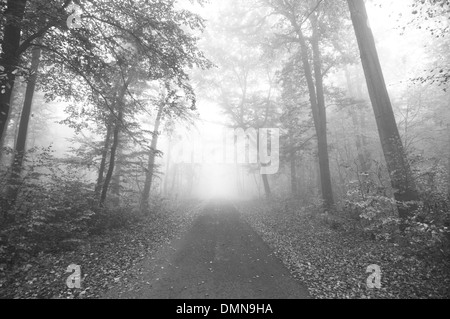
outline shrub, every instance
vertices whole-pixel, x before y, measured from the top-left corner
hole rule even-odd
[[[98,207],[98,201],[94,192],[94,186],[82,177],[82,172],[69,165],[58,161],[51,156],[51,151],[47,149],[39,152],[34,150],[27,155],[27,161],[18,184],[18,195],[14,205],[7,215],[14,217],[6,223],[2,223],[0,230],[0,264],[11,266],[13,263],[27,260],[31,256],[43,251],[53,251],[66,248],[80,242],[91,234],[100,233],[108,229],[123,227],[134,221],[138,218],[129,205],[107,205],[103,207]],[[6,202],[8,194],[9,171],[0,172],[2,176],[0,201]]]
[[[400,242],[408,248],[411,253],[425,258],[434,256],[445,257],[450,255],[450,235],[449,231],[450,225],[449,200],[447,196],[447,171],[441,166],[437,165],[421,167],[416,167],[415,171],[417,175],[416,181],[420,194],[421,201],[417,203],[419,207],[405,223],[406,229],[403,233],[399,231],[400,220],[398,218],[397,207],[398,203],[389,195],[389,189],[384,189],[380,186],[361,189],[361,183],[352,183],[345,199],[342,211],[339,215],[345,220],[345,225],[348,230],[360,232],[363,237],[375,240],[384,240]]]

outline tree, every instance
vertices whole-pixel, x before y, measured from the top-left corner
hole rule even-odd
[[[10,134],[6,134],[8,127],[19,127],[14,123],[19,123],[20,119],[20,113],[21,105],[23,105],[24,92],[25,90],[24,84],[22,81],[18,81],[15,85],[11,96],[9,113],[5,127],[5,134],[3,134],[0,140],[0,165],[3,161],[4,156],[7,151],[6,147],[9,143],[9,139],[16,140],[16,134]],[[13,149],[15,144],[14,142],[12,147]]]
[[[284,133],[281,139],[283,159],[289,163],[291,182],[291,191],[294,198],[298,197],[299,193],[299,183],[297,171],[300,160],[304,155],[302,152],[311,147],[310,142],[317,137],[314,132],[314,123],[310,114],[310,106],[308,102],[308,91],[304,75],[300,54],[293,54],[285,64],[279,76],[279,80],[282,87],[281,102],[283,109],[283,114],[281,118],[281,122]]]
[[[98,174],[96,191],[100,196],[100,204],[104,204],[114,171],[120,135],[126,134],[146,150],[148,147],[138,120],[134,120],[137,114],[147,112],[148,103],[141,98],[144,94],[134,89],[146,81],[157,81],[169,76],[183,92],[191,107],[195,108],[195,95],[190,85],[186,68],[195,66],[206,69],[210,65],[196,46],[197,39],[181,27],[186,26],[193,30],[202,30],[203,22],[201,18],[185,10],[176,11],[172,2],[156,0],[151,2],[139,1],[125,8],[120,1],[86,1],[81,3],[84,12],[82,28],[58,35],[58,39],[47,39],[42,46],[48,57],[44,87],[49,98],[64,97],[75,102],[68,108],[69,118],[64,122],[79,130],[87,128],[87,120],[100,128],[100,132],[105,138]],[[66,76],[67,71],[75,75],[75,79]],[[130,73],[134,73],[134,79],[130,81]],[[78,111],[83,103],[82,112]],[[132,64],[134,71],[130,72]]]
[[[50,1],[36,0],[9,0],[0,2],[0,12],[4,13],[5,19],[0,19],[3,29],[3,35],[1,43],[0,70],[0,140],[5,133],[10,106],[11,95],[14,88],[15,80],[17,75],[24,75],[28,72],[23,68],[23,55],[29,48],[33,46],[33,41],[41,38],[46,34],[54,27],[58,29],[65,28],[65,18],[69,15],[64,11],[72,1],[70,0],[54,0]],[[46,20],[41,18],[46,16]],[[27,21],[26,25],[23,21]]]
[[[448,155],[447,172],[447,189],[448,199],[450,202],[450,134],[448,134],[449,138],[448,139]],[[447,127],[448,132],[450,132],[450,124],[448,124]]]
[[[353,24],[361,55],[361,59],[366,77],[369,93],[376,119],[380,138],[389,173],[391,178],[391,182],[398,205],[399,216],[404,220],[417,208],[417,204],[408,204],[408,202],[419,201],[419,196],[415,184],[410,166],[400,136],[389,96],[387,90],[372,31],[370,27],[366,8],[363,0],[348,0],[349,7]]]
[[[100,206],[104,205],[111,180],[114,172],[116,157],[117,150],[119,145],[119,141],[122,124],[124,117],[124,113],[125,103],[124,99],[128,88],[134,79],[135,74],[133,70],[131,70],[129,75],[123,80],[126,81],[118,86],[118,93],[115,101],[114,108],[117,112],[114,122],[113,139],[110,154],[109,166],[104,181],[100,198]]]
[[[6,4],[6,10],[2,9],[6,17],[1,45],[1,49],[2,53],[0,57],[0,74],[1,78],[0,87],[0,137],[1,139],[5,131],[9,114],[11,95],[14,87],[15,79],[19,63],[19,56],[17,55],[20,45],[21,35],[21,30],[20,25],[23,19],[27,0],[21,0],[17,1],[9,0]]]
[[[222,14],[227,18],[215,22],[214,26],[209,31],[208,53],[219,67],[218,71],[204,76],[208,81],[214,96],[210,99],[218,101],[223,112],[230,121],[230,128],[243,130],[276,127],[279,115],[279,107],[275,99],[276,84],[275,77],[276,68],[270,56],[265,54],[261,39],[267,28],[254,25],[247,25],[245,18],[248,14],[249,4],[234,0],[232,10]],[[272,192],[268,174],[260,174],[266,197],[270,197]],[[242,166],[236,165],[236,178],[238,193],[244,193],[241,175]],[[251,11],[250,16],[259,19],[259,12]],[[259,145],[258,140],[252,140],[253,145]],[[235,139],[235,154],[237,149],[237,139]]]
[[[369,106],[363,98],[361,92],[361,84],[357,82],[355,86],[348,65],[345,68],[345,75],[347,84],[348,98],[347,100],[349,112],[355,129],[356,146],[358,155],[358,160],[361,171],[364,176],[368,176],[371,164],[370,157],[370,152],[368,149],[367,137],[365,133],[366,127],[365,109]]]
[[[29,121],[30,119],[34,93],[36,85],[39,66],[41,55],[41,50],[38,46],[32,49],[31,74],[26,89],[24,104],[22,109],[15,150],[14,158],[10,180],[10,188],[8,192],[8,204],[6,210],[7,213],[10,207],[15,203],[18,193],[18,186],[23,164],[26,148]]]
[[[286,42],[293,42],[299,44],[302,64],[307,84],[316,133],[319,162],[322,195],[325,206],[328,210],[333,210],[334,206],[333,190],[332,188],[328,146],[326,104],[324,92],[324,77],[332,65],[324,68],[323,58],[320,45],[324,37],[324,30],[331,27],[334,28],[340,23],[340,17],[335,18],[336,14],[340,9],[340,5],[329,4],[321,6],[323,1],[309,1],[302,3],[295,1],[267,0],[264,2],[273,9],[275,13],[283,17],[290,27],[280,37]],[[304,32],[308,32],[312,35],[308,38]]]
[[[141,211],[148,212],[150,192],[151,191],[152,181],[154,175],[155,163],[155,157],[156,159],[158,141],[160,132],[159,132],[163,115],[164,108],[167,101],[164,95],[159,105],[152,135],[152,140],[151,145],[148,156],[148,163],[145,176],[145,181],[143,190],[142,194],[141,205]]]

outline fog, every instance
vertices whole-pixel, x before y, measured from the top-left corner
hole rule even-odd
[[[261,35],[255,34],[247,35],[246,26],[250,25],[255,18],[251,10],[258,10],[264,14],[268,10],[255,3],[241,3],[237,1],[228,0],[219,2],[212,1],[201,6],[197,4],[181,3],[182,7],[197,13],[206,19],[205,32],[200,35],[200,47],[217,67],[209,71],[205,80],[204,72],[197,70],[192,75],[197,96],[197,109],[194,120],[189,123],[176,123],[173,131],[182,144],[199,136],[212,145],[220,145],[224,129],[237,126],[226,103],[234,103],[233,99],[239,99],[242,94],[242,74],[246,75],[246,90],[255,93],[271,91],[269,99],[276,101],[281,95],[282,87],[276,81],[286,59],[285,53],[275,52],[276,58],[258,65],[254,65],[264,54],[264,36],[267,40],[277,31],[253,29],[254,34],[261,31]],[[405,92],[411,89],[411,79],[422,76],[430,63],[435,58],[430,50],[434,40],[424,26],[420,29],[408,24],[414,17],[411,8],[412,1],[384,1],[368,1],[367,8],[389,93],[397,113],[397,118],[403,116],[402,105]],[[160,167],[160,180],[154,186],[157,192],[164,193],[163,184],[171,184],[172,189],[179,187],[175,196],[186,194],[202,198],[221,197],[233,198],[258,196],[262,194],[260,177],[252,173],[249,165],[195,163],[195,167],[190,168],[195,177],[194,185],[186,180],[187,176],[174,177],[166,170],[176,166],[172,159],[167,160],[168,144],[167,132],[162,131],[159,149],[164,150],[157,162]],[[46,133],[36,137],[32,144],[28,139],[28,147],[47,147],[51,145],[57,157],[70,156],[69,151],[76,147],[72,138],[82,136],[101,137],[80,131],[77,136],[74,130],[63,124],[57,123],[66,119],[68,115],[64,111],[68,104],[56,101],[45,101],[38,90],[32,109],[44,109],[52,116],[43,119]],[[325,85],[348,92],[343,67],[333,67],[325,79]],[[354,42],[352,33],[337,33],[336,39],[345,43]],[[329,118],[339,117],[339,110],[329,106]],[[12,137],[13,131],[9,129],[7,137],[8,146],[13,148]],[[282,168],[273,178],[282,178],[285,173]],[[338,128],[331,126],[329,134],[332,138]],[[368,99],[367,91],[364,87],[364,98]],[[354,69],[363,72],[356,63]],[[241,65],[249,60],[250,65]],[[239,24],[228,24],[232,20]],[[226,100],[222,94],[229,94]],[[148,119],[141,125],[148,125]],[[239,16],[242,20],[235,20]]]
[[[98,279],[90,274],[85,282],[93,284],[91,293],[68,283],[69,292],[54,283],[63,263],[76,273],[84,262],[117,285],[140,258],[162,256],[150,275],[138,282],[150,285],[144,294],[131,289],[127,297],[168,298],[182,297],[259,298],[287,297],[304,298],[448,298],[450,177],[450,7],[448,0],[142,0],[18,1],[0,0],[0,298],[83,296],[116,296],[114,289],[99,288]],[[58,264],[51,274],[36,274],[33,264]],[[359,284],[366,269],[377,279],[371,283]],[[181,244],[169,249],[166,243],[181,240]],[[117,266],[115,271],[104,272],[109,264]],[[116,240],[126,247],[118,252]],[[386,274],[381,284],[379,271]],[[236,274],[243,279],[236,285]]]

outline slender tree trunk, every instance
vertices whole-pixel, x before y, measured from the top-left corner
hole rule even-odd
[[[13,141],[13,147],[14,149],[17,144],[18,136],[19,133],[21,116],[22,112],[20,112],[16,115],[15,120],[14,126]],[[15,157],[14,156],[12,157],[11,166],[12,166],[14,162]]]
[[[19,57],[18,50],[20,45],[21,35],[21,28],[20,26],[23,19],[27,0],[7,0],[6,5],[5,17],[6,19],[3,33],[2,50],[2,54],[0,57],[0,65],[5,70],[0,70],[0,74],[6,74],[7,77],[0,80],[0,138],[2,137],[6,129],[7,119],[9,114],[11,97],[15,81],[15,72],[14,72],[19,64]]]
[[[159,133],[164,106],[164,100],[162,100],[158,110],[157,116],[155,122],[154,130],[152,138],[151,149],[149,153],[149,157],[146,175],[146,178],[142,195],[141,208],[142,212],[149,213],[148,209],[149,205],[149,200],[152,183],[152,178],[153,180],[155,162],[157,146],[158,145]]]
[[[237,137],[235,137],[234,142],[234,154],[235,166],[236,172],[235,170],[236,180],[236,188],[239,194],[241,194],[242,193],[240,179],[240,171],[239,173],[240,167],[240,163],[238,163],[238,154]],[[241,123],[243,123],[243,114],[241,117]],[[243,102],[241,103],[244,103],[244,99]]]
[[[109,187],[113,174],[115,166],[116,155],[117,149],[119,143],[120,131],[121,123],[123,119],[123,110],[121,105],[118,112],[118,121],[116,121],[114,130],[113,135],[113,143],[111,147],[109,165],[107,173],[105,177],[100,200],[100,206],[103,206],[106,200],[107,194]]]
[[[260,184],[259,184],[257,179],[256,176],[257,173],[254,173],[252,174],[255,182],[256,187],[258,191],[258,198],[261,198],[261,195]],[[239,195],[239,194],[240,193],[236,194]]]
[[[188,175],[188,179],[187,183],[188,187],[186,194],[186,195],[191,196],[192,196],[193,191],[194,187],[195,169],[194,164],[192,163],[189,164]]]
[[[450,202],[450,156],[449,154],[448,163],[448,179],[447,183],[448,191],[448,198]]]
[[[360,165],[361,171],[365,173],[369,171],[368,162],[368,158],[366,158],[366,145],[363,145],[367,142],[362,132],[363,126],[362,119],[363,121],[363,112],[358,109],[359,107],[356,100],[356,95],[354,90],[352,80],[347,66],[345,72],[349,97],[355,105],[350,105],[349,110],[352,120],[355,132],[355,142],[357,150],[358,157],[358,161]]]
[[[244,195],[246,191],[245,176],[245,170],[243,169],[241,169],[241,174],[242,188],[242,192],[240,192]]]
[[[173,167],[172,172],[173,170],[172,179],[171,192],[169,193],[173,196],[174,195],[176,190],[178,191],[176,187],[177,186],[177,182],[179,166],[181,164],[174,164]]]
[[[404,205],[408,202],[420,200],[413,178],[412,173],[399,133],[391,103],[386,86],[377,51],[373,34],[369,26],[369,22],[365,5],[363,0],[348,0],[348,4],[350,9],[353,24],[361,55],[361,59],[363,66],[370,96],[376,119],[381,142],[389,173],[391,178],[391,182],[394,192],[395,198],[399,203],[398,207],[399,217],[405,220],[418,206],[414,204]],[[401,229],[405,228],[403,223]]]
[[[32,73],[27,84],[24,103],[20,118],[20,122],[17,139],[15,146],[15,151],[10,180],[10,188],[8,192],[8,202],[7,211],[14,206],[18,195],[20,180],[20,176],[22,171],[24,158],[26,149],[27,135],[33,100],[36,84],[39,65],[40,63],[41,49],[35,46],[32,51],[31,71]]]
[[[320,51],[318,45],[318,40],[317,35],[313,37],[314,70],[316,81],[316,83],[314,83],[313,73],[310,65],[310,61],[308,52],[309,50],[305,38],[301,29],[293,18],[291,21],[298,35],[301,48],[302,62],[308,87],[308,88],[313,116],[318,142],[318,150],[322,196],[326,208],[333,210],[334,206],[334,202],[331,181],[331,175],[329,167],[328,147],[327,143],[326,120],[325,100],[324,98]]]
[[[132,80],[132,76],[130,76],[127,81],[127,82],[123,84],[122,89],[119,95],[119,97],[115,103],[118,109],[118,115],[115,123],[113,135],[113,142],[110,153],[110,158],[108,170],[105,178],[100,199],[100,206],[103,206],[106,200],[107,194],[109,187],[113,174],[115,168],[116,154],[119,143],[120,131],[122,124],[123,120],[124,98],[127,91],[128,87]]]
[[[369,172],[371,168],[371,153],[369,148],[369,144],[367,136],[367,123],[364,110],[365,106],[365,104],[364,103],[360,103],[358,107],[359,113],[359,136],[361,143],[362,158],[364,162],[362,167],[364,171],[365,172]]]
[[[365,137],[361,132],[361,128],[360,123],[358,120],[357,114],[355,114],[355,116],[353,120],[354,125],[355,125],[357,130],[356,137],[356,145],[358,156],[358,160],[360,164],[361,170],[364,174],[364,176],[366,176],[370,169],[369,161],[370,157],[370,155],[367,149],[367,142]]]
[[[9,113],[6,120],[5,129],[4,133],[0,138],[0,166],[2,161],[4,151],[5,143],[7,135],[7,129],[11,121],[12,117],[12,111],[14,106],[16,102],[16,100],[19,94],[18,93],[20,89],[21,86],[16,84],[13,89],[10,101],[10,106]]]
[[[359,119],[359,133],[361,141],[363,157],[365,162],[364,163],[364,168],[365,172],[369,172],[372,166],[371,157],[372,159],[371,153],[369,148],[369,144],[367,136],[367,131],[366,108],[369,107],[363,92],[363,88],[365,84],[365,79],[360,77],[358,71],[356,74],[356,81],[355,85],[356,89],[355,92],[355,96],[357,100],[357,115]]]
[[[111,188],[111,192],[114,196],[115,194],[115,198],[117,201],[113,203],[119,205],[120,201],[119,198],[120,194],[121,180],[122,175],[123,153],[123,146],[121,142],[121,139],[119,137],[119,141],[116,153],[117,154],[116,159],[117,157],[116,162],[114,174],[112,179]]]
[[[271,191],[267,175],[265,174],[260,175],[262,176],[263,183],[265,192],[266,198],[270,198],[271,196]]]
[[[102,157],[99,169],[96,187],[94,192],[98,195],[97,196],[101,194],[101,192],[103,184],[104,173],[106,168],[106,164],[108,152],[108,150],[110,146],[111,139],[112,127],[111,123],[107,122],[107,130],[104,145],[102,152]]]
[[[322,69],[322,60],[319,45],[319,37],[317,33],[318,28],[315,13],[311,16],[313,27],[313,32],[312,43],[314,66],[314,71],[317,96],[317,102],[319,117],[320,132],[318,136],[319,161],[320,169],[322,193],[325,201],[326,207],[333,210],[334,206],[334,202],[329,161],[327,133],[327,119],[324,93]]]
[[[295,199],[298,195],[297,176],[296,169],[296,165],[295,156],[293,155],[292,154],[290,159],[291,183],[291,189],[292,195]]]
[[[450,124],[447,126],[448,130],[449,141],[448,150],[449,151],[448,158],[448,179],[447,183],[448,191],[448,199],[450,202]]]
[[[172,137],[170,137],[168,143],[168,149],[166,161],[166,167],[164,179],[163,190],[164,195],[167,196],[168,194],[168,184],[169,180],[170,164],[171,160],[172,142]]]
[[[29,120],[30,120],[32,104],[36,85],[37,75],[40,62],[41,50],[40,48],[35,47],[32,52],[32,56],[31,69],[32,74],[27,85],[24,103],[23,108],[21,114],[19,130],[17,139],[17,143],[15,147],[15,153],[16,151],[13,167],[15,173],[20,175],[23,163],[23,159],[26,147],[27,136],[28,132]]]
[[[297,171],[296,168],[296,156],[294,148],[294,144],[293,135],[290,129],[289,135],[291,147],[290,160],[290,168],[291,188],[291,192],[293,197],[296,198],[298,195]]]

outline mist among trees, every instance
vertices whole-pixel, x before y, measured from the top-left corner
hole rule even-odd
[[[291,272],[293,281],[303,282],[312,298],[448,298],[450,284],[449,261],[450,219],[450,4],[448,0],[303,0],[189,0],[73,0],[0,0],[0,298],[98,298],[125,278],[133,266],[151,256],[165,243],[174,240],[199,223],[201,216],[217,211],[233,212],[261,238]],[[74,263],[88,268],[82,289],[68,290],[63,279],[67,266]],[[383,269],[382,289],[365,288],[366,268],[375,263]],[[225,132],[265,132],[269,134],[248,134],[242,146],[234,135],[228,154],[221,154]],[[262,174],[277,156],[280,165],[276,174]],[[271,163],[262,161],[263,150],[273,157]],[[279,140],[274,144],[274,128],[279,131]],[[250,161],[251,153],[253,147],[256,161]],[[219,161],[230,155],[231,162]]]

